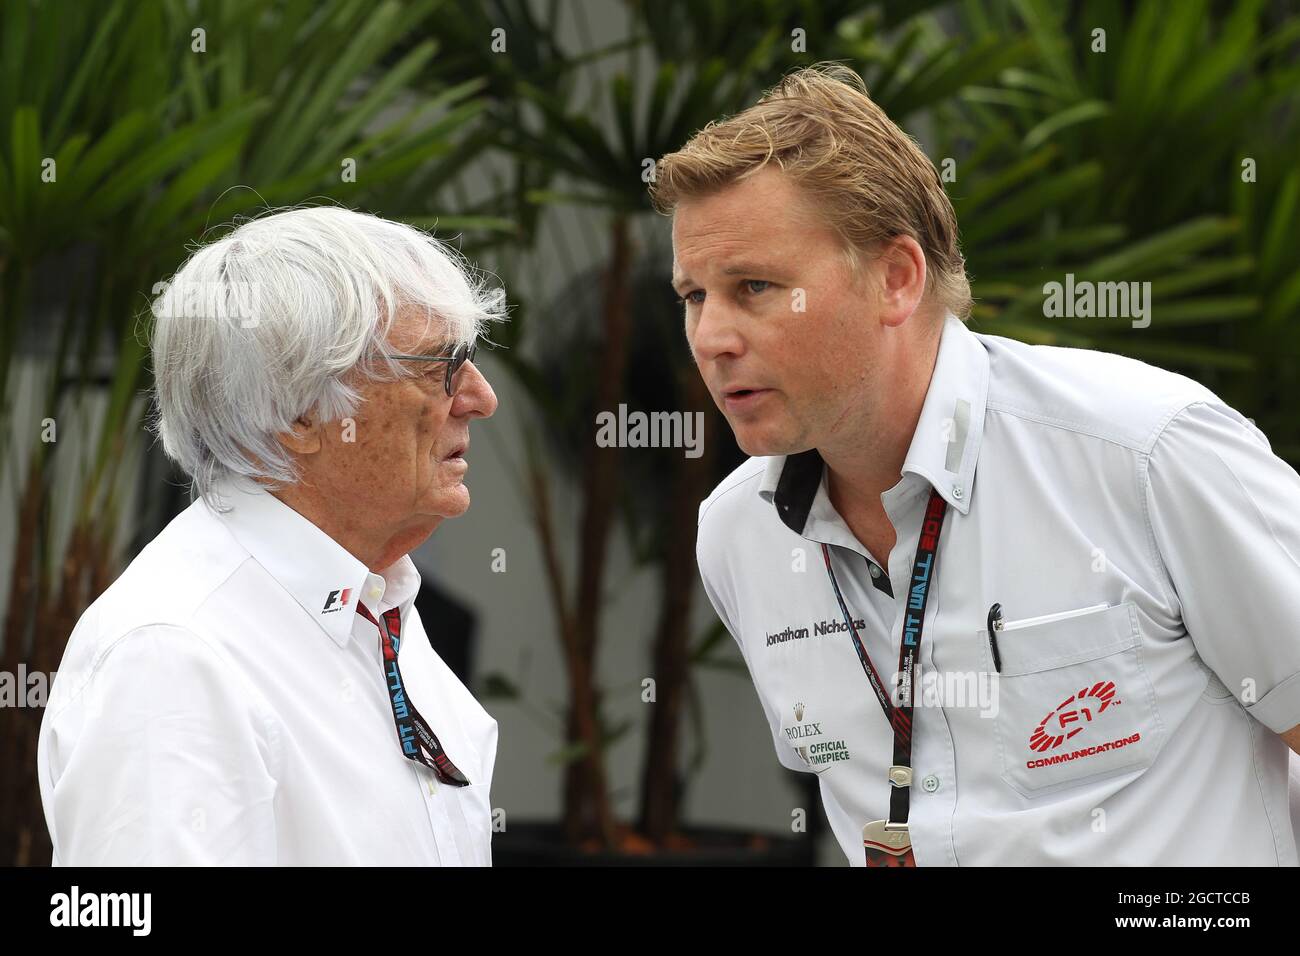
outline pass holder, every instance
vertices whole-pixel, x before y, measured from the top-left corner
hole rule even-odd
[[[907,823],[879,820],[866,823],[862,832],[865,860],[868,867],[916,867]],[[904,788],[911,786],[912,772],[910,766],[890,766],[889,775],[891,787]]]

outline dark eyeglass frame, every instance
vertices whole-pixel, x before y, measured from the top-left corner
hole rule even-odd
[[[384,353],[386,358],[398,360],[433,362],[449,362],[444,380],[445,394],[449,397],[454,396],[454,381],[456,374],[467,361],[473,361],[477,350],[477,342],[459,344],[450,355],[420,355],[393,353]]]

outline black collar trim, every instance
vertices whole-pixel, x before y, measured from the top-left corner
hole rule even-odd
[[[798,534],[802,535],[813,503],[821,482],[825,462],[815,448],[804,452],[788,456],[783,467],[773,498],[778,514],[783,522]]]

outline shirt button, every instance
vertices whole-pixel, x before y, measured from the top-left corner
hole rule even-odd
[[[962,486],[958,485],[953,487],[952,492],[953,497],[959,500],[963,498],[964,494],[964,490]]]
[[[880,568],[874,564],[870,564],[870,574],[872,578],[879,578],[882,572]]]
[[[932,793],[938,790],[940,783],[937,776],[933,775],[928,775],[923,778],[922,785],[926,791]]]

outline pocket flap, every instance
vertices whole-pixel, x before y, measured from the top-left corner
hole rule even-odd
[[[1008,677],[1040,672],[1092,660],[1120,652],[1134,646],[1139,639],[1134,602],[1130,601],[1083,615],[995,633],[1001,661],[1001,676]]]

